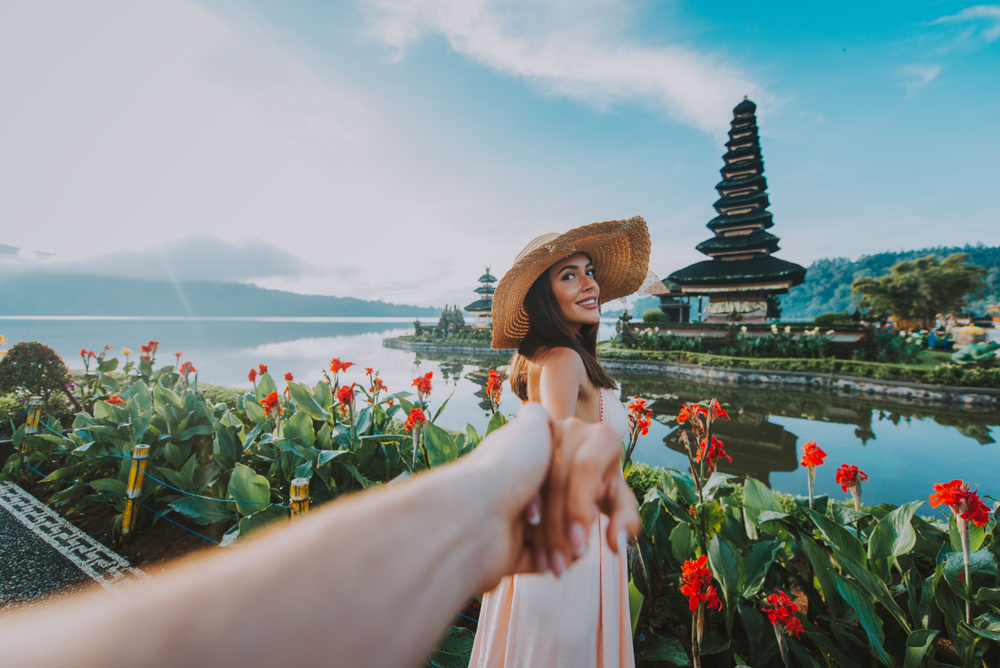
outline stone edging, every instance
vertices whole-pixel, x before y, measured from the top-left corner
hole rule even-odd
[[[425,342],[415,342],[407,341],[396,338],[388,338],[382,340],[383,347],[420,353],[457,354],[489,355],[494,356],[508,356],[514,353],[516,349],[493,349],[488,346],[453,344],[444,344]]]
[[[833,393],[840,396],[912,404],[943,404],[966,409],[1000,409],[1000,389],[945,386],[805,372],[723,368],[650,360],[629,360],[601,358],[602,365],[608,370],[640,375],[661,375],[723,385],[754,385],[788,391]]]
[[[113,591],[122,586],[129,587],[139,581],[149,579],[148,575],[130,565],[127,560],[68,522],[57,513],[15,484],[0,480],[0,506],[8,512],[22,524],[93,580],[106,589]]]

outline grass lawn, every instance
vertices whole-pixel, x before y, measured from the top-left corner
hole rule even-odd
[[[952,352],[948,352],[935,350],[926,350],[920,354],[920,360],[918,364],[909,366],[928,369],[935,367],[941,364],[950,363]]]

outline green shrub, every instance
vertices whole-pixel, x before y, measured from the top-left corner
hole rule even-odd
[[[652,467],[644,463],[635,463],[630,470],[626,481],[640,502],[645,496],[650,489],[661,487],[663,479],[663,470],[656,467]]]
[[[237,408],[238,397],[247,394],[248,390],[243,390],[204,383],[199,383],[198,387],[203,393],[205,399],[208,404],[213,405],[220,403],[224,403],[231,410]]]
[[[24,419],[23,411],[24,407],[15,394],[5,394],[0,396],[0,434],[8,434],[12,433],[11,424],[16,428]]]
[[[830,327],[840,325],[851,325],[855,324],[851,316],[841,312],[833,312],[817,315],[813,320],[813,324],[822,327]]]
[[[644,323],[657,323],[662,322],[665,317],[665,313],[659,309],[651,309],[645,311],[643,314],[643,319]]]
[[[64,392],[70,380],[68,369],[59,355],[47,345],[33,341],[19,343],[12,347],[0,361],[0,393],[5,394],[15,393],[33,396],[40,396],[48,403],[52,394]]]

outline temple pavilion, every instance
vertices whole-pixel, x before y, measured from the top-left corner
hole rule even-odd
[[[684,296],[705,296],[709,298],[702,317],[708,321],[728,321],[761,322],[781,317],[777,296],[804,282],[805,267],[772,256],[779,250],[779,238],[768,231],[773,226],[772,215],[768,210],[769,201],[755,113],[757,105],[745,98],[735,109],[721,173],[722,181],[715,186],[720,196],[713,205],[718,215],[706,224],[715,236],[698,244],[695,248],[712,259],[693,264],[669,275],[664,284],[676,284]]]
[[[480,295],[479,299],[465,307],[465,311],[474,317],[473,326],[479,328],[492,328],[492,302],[495,289],[492,285],[499,280],[490,274],[490,268],[485,266],[485,274],[478,279],[481,285],[474,291]]]

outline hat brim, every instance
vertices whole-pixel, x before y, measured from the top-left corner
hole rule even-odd
[[[595,277],[600,287],[600,304],[636,293],[647,276],[651,244],[648,228],[642,217],[636,216],[626,220],[598,222],[576,228],[560,235],[552,234],[542,235],[534,240],[519,254],[510,270],[501,278],[493,298],[492,314],[493,326],[492,349],[516,349],[529,330],[529,318],[522,304],[530,287],[541,274],[559,260],[579,252],[588,253],[594,266]]]

